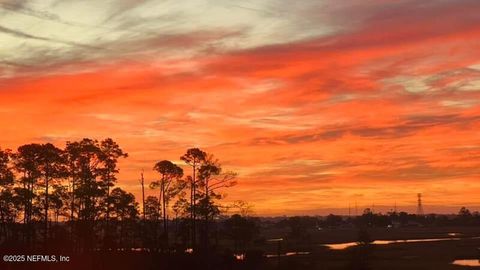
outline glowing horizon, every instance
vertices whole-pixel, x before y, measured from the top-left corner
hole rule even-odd
[[[461,206],[480,210],[480,77],[480,21],[478,1],[356,1],[302,1],[294,4],[282,1],[245,2],[238,5],[229,1],[139,1],[119,0],[92,4],[76,1],[0,1],[0,147],[15,149],[22,144],[51,142],[62,148],[66,140],[113,138],[130,156],[120,163],[119,185],[140,197],[139,175],[143,168],[148,182],[155,177],[152,168],[156,161],[165,159],[176,161],[189,147],[199,147],[217,156],[226,169],[238,172],[238,185],[227,190],[227,202],[241,199],[253,204],[258,215],[348,213],[348,206],[357,203],[359,211],[374,204],[377,211],[387,212],[396,203],[399,210],[415,211],[417,193],[424,194],[425,212],[456,213]]]

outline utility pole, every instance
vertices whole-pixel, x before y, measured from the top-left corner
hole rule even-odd
[[[358,212],[357,201],[355,201],[355,216],[358,216]]]
[[[142,194],[142,206],[143,218],[144,222],[146,218],[145,215],[145,199],[144,182],[144,172],[142,168],[141,177]]]

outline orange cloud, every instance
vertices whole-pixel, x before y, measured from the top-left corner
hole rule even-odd
[[[480,139],[476,132],[480,127],[480,54],[477,48],[480,33],[477,2],[435,4],[431,3],[388,4],[382,9],[362,1],[359,6],[358,24],[328,35],[234,50],[215,47],[210,50],[204,48],[205,43],[246,34],[234,31],[218,32],[206,31],[167,40],[168,45],[198,49],[197,53],[163,59],[145,48],[158,46],[163,39],[153,39],[137,48],[129,43],[133,57],[121,57],[122,49],[102,58],[77,61],[33,72],[29,69],[0,80],[0,146],[14,148],[31,141],[56,143],[88,137],[113,137],[130,155],[121,164],[120,185],[139,195],[139,174],[143,167],[149,182],[156,177],[151,168],[157,160],[168,159],[177,161],[187,148],[197,146],[215,154],[227,168],[239,172],[239,185],[227,191],[227,201],[245,199],[254,204],[259,214],[346,212],[349,204],[368,208],[374,203],[380,211],[389,210],[396,201],[400,209],[412,210],[417,192],[424,193],[426,210],[447,212],[460,205],[477,207],[480,203],[476,195],[480,189],[477,179],[480,174]],[[339,7],[333,11],[348,21],[351,8]]]

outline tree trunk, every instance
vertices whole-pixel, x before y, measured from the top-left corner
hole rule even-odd
[[[72,244],[72,248],[75,248],[73,239],[74,237],[74,215],[75,197],[75,178],[76,177],[72,176],[72,193],[71,204],[70,223],[70,241]]]
[[[162,194],[163,218],[163,223],[165,239],[166,247],[168,251],[169,245],[169,240],[167,224],[168,220],[167,219],[166,200],[165,195],[166,191],[165,190],[165,184],[166,183],[162,182]]]
[[[44,236],[45,246],[47,246],[48,240],[48,218],[49,200],[48,202],[49,196],[49,177],[48,172],[45,176],[45,217],[44,232]],[[47,169],[48,171],[48,167],[47,165]]]
[[[165,176],[162,176],[162,178],[159,189],[158,208],[158,217],[156,226],[156,230],[159,233],[158,238],[159,241],[158,246],[159,250],[161,247],[161,238],[162,234],[160,233],[161,229],[161,219],[159,218],[163,218],[162,213],[163,208],[162,205],[162,193],[163,177]]]
[[[209,213],[209,186],[208,179],[209,178],[205,179],[205,197],[206,201],[205,218],[205,248],[204,246],[207,255],[208,257],[209,247],[209,219],[208,221]]]
[[[106,245],[110,245],[110,243],[112,239],[110,231],[110,185],[110,180],[107,180],[107,184],[106,205],[106,214],[105,218],[104,235],[104,245],[107,249],[110,248]],[[109,179],[110,175],[107,175],[107,179]]]
[[[195,250],[196,244],[196,197],[195,199],[196,193],[196,163],[194,160],[193,167],[193,185],[192,183],[193,188],[192,203],[191,208],[192,206],[192,248],[194,248]]]

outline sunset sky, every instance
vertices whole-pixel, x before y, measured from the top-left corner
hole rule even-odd
[[[201,1],[120,0],[100,1],[0,0],[0,147],[15,149],[22,144],[51,142],[63,148],[65,141],[89,137],[99,139],[111,137],[131,156],[120,163],[119,185],[140,196],[139,175],[143,167],[148,182],[157,177],[151,169],[156,161],[166,159],[181,163],[179,158],[189,147],[200,147],[219,158],[225,168],[238,172],[238,185],[225,191],[227,202],[240,199],[251,202],[257,215],[348,213],[348,206],[357,203],[359,210],[375,205],[375,210],[385,212],[396,203],[399,210],[415,211],[416,193],[423,193],[426,212],[457,212],[462,205],[480,211],[480,0],[401,1],[357,0],[305,1],[235,1],[231,0]]]

